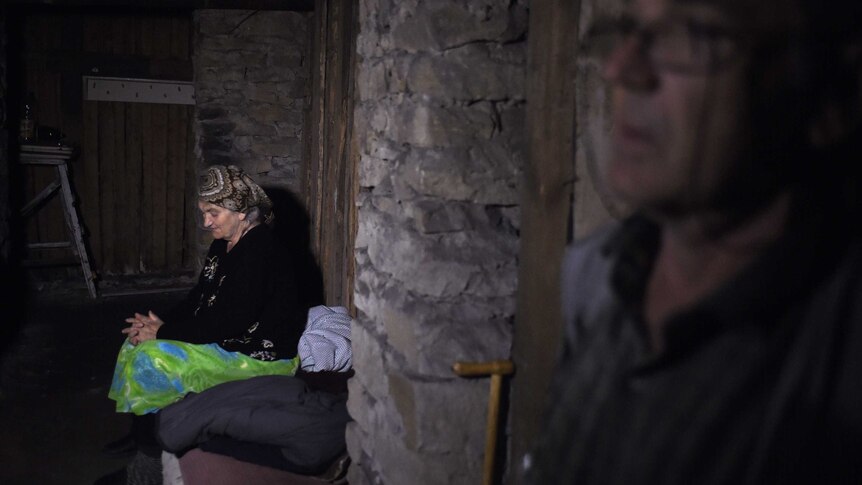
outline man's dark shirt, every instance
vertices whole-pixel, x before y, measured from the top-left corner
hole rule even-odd
[[[552,408],[528,475],[531,484],[663,484],[862,483],[862,249],[858,236],[849,237],[858,221],[844,220],[845,226],[825,222],[816,211],[797,210],[785,236],[746,269],[701,303],[670,318],[665,331],[666,350],[659,356],[650,351],[642,313],[642,301],[648,276],[659,245],[659,227],[637,216],[572,248],[563,266],[563,293],[566,339],[550,397]]]

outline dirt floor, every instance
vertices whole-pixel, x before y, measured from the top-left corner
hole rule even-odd
[[[53,290],[29,294],[23,317],[17,322],[0,322],[9,336],[3,344],[0,356],[0,484],[9,485],[65,485],[90,484],[99,477],[123,466],[126,460],[103,457],[99,451],[102,445],[128,432],[129,417],[113,412],[113,402],[106,397],[117,351],[124,338],[120,331],[125,325],[123,319],[135,311],[164,312],[183,296],[183,292],[174,291],[139,295],[104,297],[92,301],[84,290]]]

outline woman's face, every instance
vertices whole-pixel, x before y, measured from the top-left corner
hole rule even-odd
[[[198,207],[202,214],[204,226],[206,229],[210,230],[214,239],[222,239],[230,241],[238,240],[241,233],[241,222],[245,220],[245,214],[233,211],[211,203],[203,201],[198,201]]]

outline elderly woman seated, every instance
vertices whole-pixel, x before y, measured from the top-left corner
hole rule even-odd
[[[273,218],[271,201],[265,192],[237,166],[209,166],[200,186],[198,206],[202,214],[204,226],[214,237],[196,285],[182,302],[162,319],[151,311],[146,314],[136,313],[125,321],[130,325],[122,331],[128,336],[119,353],[109,397],[116,401],[116,411],[134,413],[132,433],[138,452],[129,466],[95,483],[161,483],[160,462],[161,449],[154,439],[152,414],[192,392],[198,393],[221,383],[265,375],[293,375],[298,367],[297,344],[305,320],[296,302],[296,282],[286,253],[277,246],[268,226]]]

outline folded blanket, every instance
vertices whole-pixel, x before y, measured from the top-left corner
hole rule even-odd
[[[352,365],[352,357],[350,335],[350,325],[352,320],[345,307],[337,307],[317,306],[309,309],[307,322],[304,334],[299,338],[298,351],[302,369],[309,372],[333,371],[342,372],[348,370]]]
[[[219,435],[240,441],[277,446],[289,466],[284,468],[299,473],[314,473],[332,463],[344,450],[346,424],[350,419],[346,409],[346,396],[310,390],[302,380],[287,376],[264,376],[219,385],[198,394],[189,394],[181,401],[164,408],[157,416],[157,436],[166,451],[180,453]]]

